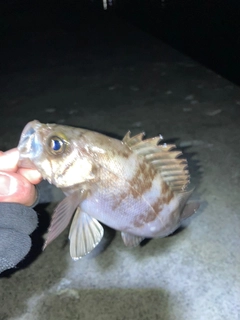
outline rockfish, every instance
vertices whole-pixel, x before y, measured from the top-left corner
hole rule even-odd
[[[178,228],[183,220],[192,215],[199,208],[199,203],[193,202],[186,203],[193,191],[185,191],[189,181],[189,174],[186,160],[177,158],[183,153],[173,150],[176,145],[158,144],[162,136],[143,140],[144,132],[131,137],[129,131],[124,137],[122,141],[89,130],[62,125],[52,124],[43,124],[37,121],[27,123],[22,133],[18,147],[20,154],[19,166],[35,168],[40,172],[43,178],[63,191],[66,196],[55,209],[49,229],[45,247],[59,235],[68,225],[72,219],[69,235],[71,257],[76,260],[87,254],[99,243],[103,236],[103,228],[99,221],[110,227],[120,231],[125,246],[136,246],[145,238],[155,238],[168,236]]]

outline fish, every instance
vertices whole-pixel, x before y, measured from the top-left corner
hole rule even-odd
[[[57,206],[53,214],[43,250],[64,231],[71,222],[69,234],[70,246],[70,254],[73,260],[77,260],[83,257],[94,249],[102,239],[104,232],[103,224],[121,232],[121,236],[125,246],[134,247],[138,245],[146,238],[163,238],[173,233],[180,226],[182,222],[196,212],[200,202],[188,201],[193,191],[186,191],[190,178],[186,159],[178,158],[183,154],[172,144],[160,143],[162,136],[144,139],[145,133],[140,133],[132,137],[129,130],[122,140],[115,139],[100,133],[85,129],[63,125],[53,124],[44,124],[36,120],[28,123],[23,130],[19,141],[18,148],[20,154],[19,161],[19,167],[36,168],[45,180],[61,189],[66,196]]]

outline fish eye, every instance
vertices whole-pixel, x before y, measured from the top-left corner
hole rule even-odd
[[[53,153],[55,155],[62,154],[64,152],[65,148],[65,141],[62,139],[56,136],[52,136],[49,140],[49,146],[51,153]]]

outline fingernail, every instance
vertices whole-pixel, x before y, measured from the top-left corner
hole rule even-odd
[[[17,183],[16,179],[9,175],[5,173],[1,172],[0,175],[0,196],[7,196],[12,194],[16,191],[17,187]]]

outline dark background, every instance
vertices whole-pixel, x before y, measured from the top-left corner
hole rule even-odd
[[[171,0],[167,1],[151,0],[136,0],[126,1],[119,1],[119,10],[124,17],[167,43],[199,61],[205,65],[231,80],[239,84],[239,50],[240,28],[240,5],[239,1],[205,0],[196,1],[192,0],[177,1]],[[128,7],[126,3],[131,3]],[[124,8],[124,3],[125,2],[125,11]]]
[[[33,237],[32,254],[23,263],[24,269],[15,272],[10,278],[1,278],[0,291],[0,319],[79,319],[83,320],[156,319],[162,320],[229,319],[239,319],[239,268],[240,262],[239,247],[240,239],[239,200],[240,172],[239,167],[240,151],[239,147],[240,125],[240,89],[231,82],[239,83],[239,4],[235,1],[185,1],[117,0],[110,9],[104,12],[101,1],[37,1],[33,0],[9,1],[0,4],[0,150],[7,150],[17,146],[21,132],[28,121],[36,119],[44,123],[67,124],[109,134],[122,138],[129,129],[133,135],[145,131],[149,138],[162,133],[166,143],[176,143],[188,160],[192,184],[195,188],[193,196],[201,201],[201,206],[195,216],[185,222],[181,232],[167,238],[150,241],[147,245],[130,250],[124,246],[119,232],[107,233],[103,241],[92,254],[77,262],[69,261],[68,229],[42,253],[43,235],[47,229],[51,214],[62,196],[58,190],[42,184],[42,194],[46,195],[44,204],[36,209],[39,214],[39,227]],[[201,66],[193,60],[201,61],[207,68]],[[186,53],[181,54],[172,47]]]
[[[79,45],[84,46],[91,43],[91,35],[98,24],[98,19],[101,19],[101,24],[116,16],[121,18],[164,41],[173,47],[183,52],[220,74],[239,85],[239,69],[240,9],[240,3],[236,1],[223,1],[203,0],[199,1],[187,0],[183,1],[177,0],[117,0],[104,12],[101,1],[88,1],[84,0],[76,1],[28,1],[15,1],[7,1],[1,3],[0,24],[0,32],[2,47],[2,67],[6,72],[11,64],[11,59],[16,60],[16,56],[27,54],[32,50],[32,46],[41,48],[44,56],[44,45],[52,47],[54,51],[59,38],[65,32],[81,33],[79,40]],[[102,26],[103,30],[102,37],[108,37],[107,33],[114,32],[107,27]],[[117,30],[116,37],[121,36],[121,30]],[[8,53],[11,48],[11,54]]]

